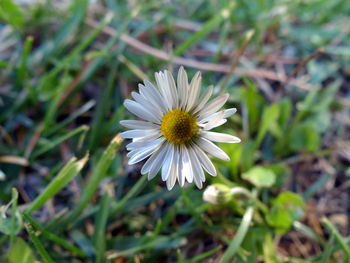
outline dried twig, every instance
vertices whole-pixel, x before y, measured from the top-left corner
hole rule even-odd
[[[221,85],[221,91],[223,91],[230,77],[234,72],[237,68],[239,64],[241,56],[242,56],[247,47],[255,32],[253,31],[255,30],[250,30],[245,34],[243,43],[234,56],[230,67],[230,70],[226,76],[225,76]]]
[[[64,92],[61,97],[58,104],[58,107],[61,106],[69,95],[80,82],[90,65],[92,64],[93,60],[87,60],[86,62],[80,71],[78,75],[68,86],[64,91]]]
[[[298,75],[305,67],[311,60],[317,57],[324,52],[324,48],[322,47],[320,48],[319,48],[314,52],[310,55],[303,59],[299,62],[294,70],[291,74],[287,76],[284,82],[281,82],[275,95],[273,99],[275,101],[277,101],[282,95],[283,91],[283,87],[284,87],[290,84],[294,84],[294,85],[299,87],[300,88],[304,88],[303,85],[299,86],[297,84],[297,79],[296,79]]]
[[[225,73],[229,73],[231,70],[231,66],[229,65],[208,63],[180,57],[174,56],[163,51],[152,47],[124,33],[120,35],[120,39],[127,44],[132,47],[142,52],[158,58],[159,59],[171,62],[175,64],[196,68],[201,70],[205,70]],[[274,72],[262,69],[243,69],[237,68],[235,72],[239,75],[243,75],[256,78],[263,78],[284,83],[288,79],[284,76],[280,76]],[[113,36],[119,33],[116,30],[108,26],[103,29],[103,32],[109,35]],[[91,19],[87,19],[86,22],[88,25],[94,28],[98,27],[98,23]],[[300,83],[296,83],[296,85],[301,85]]]
[[[287,85],[291,79],[293,79],[297,77],[297,76],[302,70],[306,65],[307,64],[313,59],[317,57],[323,53],[324,52],[324,48],[322,47],[320,48],[317,49],[317,50],[307,57],[300,61],[294,71],[287,77],[285,85]]]
[[[6,140],[8,144],[12,145],[16,144],[15,143],[11,136],[6,130],[7,129],[3,128],[0,124],[0,135],[2,135],[4,139],[5,140]]]
[[[4,156],[0,156],[0,163],[9,163],[16,164],[22,166],[27,166],[29,164],[27,160],[25,158],[17,156],[5,155]]]
[[[24,156],[25,158],[29,158],[29,157],[32,152],[32,151],[37,143],[41,135],[42,129],[43,129],[43,125],[38,125],[36,129],[34,133],[34,134],[30,140],[28,145],[25,150]]]

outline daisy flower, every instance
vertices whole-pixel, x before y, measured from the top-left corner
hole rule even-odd
[[[230,95],[223,94],[208,102],[214,89],[209,86],[204,95],[200,97],[201,73],[197,72],[189,84],[185,69],[180,66],[176,84],[172,75],[167,71],[155,73],[156,86],[146,79],[143,84],[139,84],[139,93],[135,92],[130,93],[134,100],[126,99],[124,104],[127,109],[142,120],[123,120],[119,123],[130,130],[121,133],[122,137],[133,141],[126,146],[128,151],[129,165],[140,162],[148,158],[141,170],[141,174],[147,174],[150,181],[161,170],[161,179],[166,182],[167,188],[171,191],[177,180],[182,188],[186,181],[190,183],[194,182],[200,190],[205,180],[205,171],[212,176],[216,176],[216,170],[208,155],[227,161],[231,160],[229,156],[212,142],[236,143],[241,142],[239,138],[226,134],[209,131],[225,123],[230,116],[236,112],[235,108],[220,110]]]

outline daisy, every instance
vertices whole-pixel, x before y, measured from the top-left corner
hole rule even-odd
[[[229,117],[236,112],[235,108],[220,110],[230,95],[223,94],[208,102],[214,88],[209,87],[203,96],[200,96],[201,73],[197,72],[189,85],[187,75],[183,67],[180,67],[177,78],[177,86],[172,75],[167,70],[155,74],[156,86],[146,79],[143,84],[139,84],[139,93],[135,92],[130,93],[134,100],[126,99],[124,104],[127,109],[142,120],[122,120],[119,124],[131,129],[120,134],[124,138],[133,140],[126,146],[130,165],[140,162],[148,158],[141,170],[141,174],[147,174],[150,181],[161,170],[161,179],[166,182],[167,188],[171,191],[177,180],[182,188],[186,181],[190,183],[194,182],[201,190],[205,177],[204,171],[213,176],[217,174],[215,167],[207,154],[226,161],[230,160],[229,156],[212,142],[236,143],[241,142],[239,138],[226,134],[209,131],[225,123]]]

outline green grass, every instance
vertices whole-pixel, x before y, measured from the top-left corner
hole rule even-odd
[[[348,117],[350,113],[349,64],[350,49],[349,24],[350,2],[341,0],[284,1],[270,0],[229,1],[225,0],[124,1],[108,0],[92,4],[87,1],[46,1],[26,6],[17,5],[15,0],[1,0],[0,8],[0,262],[18,263],[51,262],[108,262],[272,262],[350,262],[350,232],[344,222],[350,218],[348,203],[349,161],[349,134]],[[154,82],[154,72],[167,69],[177,74],[179,57],[192,67],[185,67],[191,78],[198,69],[204,68],[202,93],[210,85],[214,85],[214,94],[225,92],[231,94],[226,107],[238,107],[238,113],[216,130],[239,136],[243,141],[239,144],[220,144],[230,157],[230,163],[213,159],[219,176],[208,178],[202,191],[191,185],[167,191],[159,176],[149,182],[140,173],[140,165],[127,166],[125,144],[118,135],[123,129],[119,124],[120,120],[133,118],[121,104],[145,77]],[[222,192],[217,205],[203,201],[203,190],[213,184]],[[170,61],[165,60],[158,51],[169,53]],[[322,52],[312,56],[321,47]]]

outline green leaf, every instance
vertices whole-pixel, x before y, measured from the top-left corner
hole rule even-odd
[[[248,133],[251,134],[257,130],[259,126],[258,125],[258,120],[261,113],[261,110],[265,102],[264,98],[260,95],[255,84],[248,79],[247,78],[243,78],[243,80],[246,86],[245,88],[240,89],[240,94],[242,102],[243,100],[243,105],[244,107],[242,111],[245,112],[248,118],[247,125]]]
[[[290,176],[291,172],[288,166],[287,165],[279,164],[275,164],[273,165],[269,165],[265,167],[267,168],[273,172],[276,176],[276,179],[274,184],[273,187],[278,187],[282,186],[286,178]]]
[[[242,245],[242,248],[247,251],[250,251],[255,259],[258,254],[262,249],[262,244],[264,243],[265,235],[267,235],[268,234],[270,230],[265,226],[261,226],[251,225]]]
[[[292,114],[292,103],[290,99],[288,98],[284,98],[278,103],[279,107],[280,114],[279,115],[278,121],[282,129],[284,130],[288,127],[287,126]]]
[[[290,134],[289,135],[289,147],[292,151],[296,151],[296,152],[304,150],[305,151],[313,152],[317,150],[319,148],[320,144],[320,136],[310,124],[304,123],[305,124],[300,124],[293,127]]]
[[[267,132],[269,131],[275,135],[277,137],[281,137],[282,133],[279,126],[277,122],[280,113],[279,110],[280,110],[279,105],[275,103],[264,109],[260,126],[256,141],[256,147],[257,149],[260,145]]]
[[[240,160],[239,162],[243,169],[243,171],[245,171],[249,169],[253,166],[255,158],[255,153],[256,151],[255,146],[255,142],[252,140],[246,140],[248,141],[244,141],[241,143],[240,144],[242,148],[240,151],[240,156],[239,154]]]
[[[14,187],[12,190],[12,198],[9,204],[0,207],[0,232],[1,232],[7,235],[11,235],[11,239],[12,238],[19,233],[22,227],[23,223],[22,216],[20,212],[17,209],[18,192]],[[10,206],[11,206],[11,216],[7,216],[7,211]]]
[[[296,117],[297,121],[301,121],[308,117],[312,114],[316,114],[321,112],[328,111],[332,103],[335,99],[338,90],[342,83],[338,80],[332,83],[325,88],[319,89],[321,88],[316,88],[309,92],[305,99],[301,102],[297,104],[298,113]]]
[[[243,153],[243,146],[248,142],[246,141],[242,143],[233,144],[225,143],[220,144],[220,148],[222,148],[230,157],[231,161],[229,162],[225,162],[225,165],[229,170],[232,177],[238,176],[240,167],[238,164],[243,165],[242,163],[245,162],[247,168],[248,170],[251,166],[250,164],[254,162],[254,150],[252,149],[250,154],[249,156],[250,160],[247,160],[246,155],[242,155]],[[244,150],[249,151],[249,148]],[[226,132],[230,134],[230,131]],[[246,156],[243,159],[242,156]]]
[[[316,131],[319,133],[323,133],[326,132],[326,131],[330,125],[331,121],[331,112],[327,110],[323,110],[313,115],[312,115],[305,120],[306,123],[310,124],[314,129]]]
[[[0,232],[1,232],[7,235],[15,235],[21,230],[22,224],[22,220],[21,215],[18,211],[16,212],[15,225],[13,223],[13,218],[11,217],[3,217],[0,212]]]
[[[0,68],[5,68],[9,67],[10,64],[9,63],[4,61],[0,61]]]
[[[291,216],[292,220],[298,220],[302,218],[303,212],[304,207],[305,209],[305,204],[301,196],[295,193],[287,191],[287,192],[280,193],[273,201],[274,206],[279,206],[288,211]]]
[[[304,207],[305,205],[303,200],[301,196],[295,193],[287,191],[288,192],[283,192],[278,195],[277,198],[274,199],[273,203],[276,205],[287,205],[292,204],[296,206]]]
[[[17,237],[13,245],[10,249],[8,256],[9,262],[12,263],[35,263],[36,261],[33,254],[31,247],[22,239]]]
[[[293,221],[288,211],[284,210],[282,207],[274,206],[269,212],[266,216],[266,220],[270,226],[271,226],[275,228],[277,233],[282,234],[284,234],[292,225]]]
[[[270,187],[274,184],[276,179],[276,175],[269,169],[260,166],[256,166],[251,169],[245,173],[242,174],[242,178],[250,182],[256,186],[259,187]]]
[[[289,192],[283,192],[278,195],[272,202],[273,206],[266,216],[266,219],[269,225],[275,227],[278,233],[282,234],[289,230],[292,226],[294,221],[299,220],[303,215],[303,209],[305,208],[305,204],[301,196],[295,193]]]
[[[20,7],[11,0],[1,0],[0,3],[0,20],[2,20],[9,24],[10,24],[16,27],[20,27],[23,25],[24,21],[24,16],[23,12]]]

